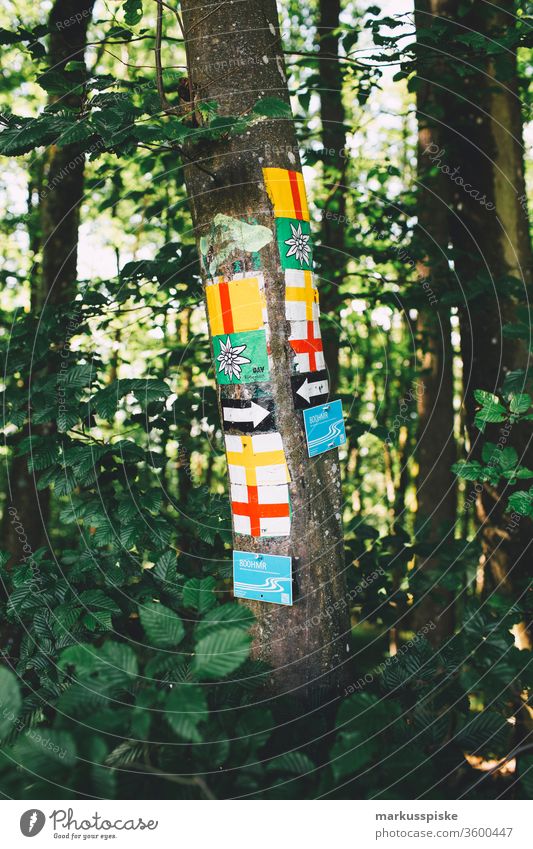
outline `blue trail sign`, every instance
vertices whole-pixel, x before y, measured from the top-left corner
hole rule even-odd
[[[342,410],[342,404],[340,399],[332,402],[303,410],[305,428],[309,457],[313,457],[346,443],[346,436]]]
[[[234,594],[236,598],[244,598],[286,605],[292,605],[292,557],[238,551],[233,551],[233,568]]]

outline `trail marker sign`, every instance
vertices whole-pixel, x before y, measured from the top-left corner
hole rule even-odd
[[[346,436],[341,401],[337,400],[332,402],[303,410],[304,421],[309,457],[313,457],[346,443]]]
[[[235,597],[251,599],[284,605],[292,605],[293,601],[292,592],[292,557],[249,552],[233,551],[233,570],[234,592]]]

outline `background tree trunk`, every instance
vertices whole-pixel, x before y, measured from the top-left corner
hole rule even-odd
[[[77,260],[79,216],[83,193],[85,158],[76,144],[70,144],[62,147],[50,146],[47,151],[41,207],[43,250],[41,286],[32,293],[36,310],[42,307],[45,302],[51,306],[68,303],[75,293],[74,286],[77,275]],[[62,71],[70,61],[84,61],[88,28],[95,0],[56,0],[49,17],[50,29],[49,61],[51,70]],[[65,106],[76,109],[82,107],[82,99],[77,93],[61,99]]]
[[[498,443],[500,427],[489,426],[483,439],[474,425],[475,405],[474,390],[479,388],[494,392],[499,391],[507,373],[527,366],[529,357],[522,342],[503,335],[503,326],[516,320],[517,299],[527,303],[532,275],[532,259],[525,195],[521,109],[518,94],[516,51],[504,46],[493,59],[484,52],[465,57],[472,69],[467,76],[452,77],[451,92],[442,95],[443,123],[449,130],[440,161],[457,170],[469,188],[452,183],[451,227],[456,259],[455,265],[464,299],[460,314],[466,420],[473,458],[479,456],[482,443],[489,439]],[[523,518],[514,530],[507,530],[509,521],[505,514],[506,496],[501,499],[501,490],[485,487],[478,498],[477,510],[485,556],[495,580],[507,583],[511,569],[516,577],[525,570],[525,554],[532,541],[532,524]],[[474,6],[467,16],[459,15],[456,4],[450,5],[450,14],[460,33],[466,27],[497,44],[514,16],[514,3],[507,1],[497,7],[483,8]],[[527,465],[531,460],[529,428],[515,426],[509,440]]]
[[[252,268],[252,256],[244,241],[232,244],[230,256],[218,255],[215,216],[221,215],[267,228],[270,239],[260,252],[260,267],[264,276],[271,346],[269,391],[274,399],[277,430],[281,435],[291,479],[292,528],[290,537],[256,538],[234,534],[235,550],[292,555],[297,595],[293,608],[248,601],[255,614],[254,655],[272,665],[272,691],[291,691],[297,696],[316,699],[324,692],[336,692],[345,680],[349,642],[349,607],[345,593],[340,474],[337,454],[334,450],[312,461],[308,460],[301,413],[295,413],[291,389],[288,326],[285,316],[285,283],[275,236],[276,224],[261,170],[266,166],[301,171],[293,120],[285,119],[257,121],[246,133],[215,141],[199,142],[188,147],[187,156],[195,160],[186,166],[186,180],[201,259],[205,271],[206,255],[216,272],[232,279],[234,260],[244,272]],[[275,0],[219,4],[206,13],[203,0],[187,0],[182,5],[189,66],[189,81],[195,104],[216,100],[222,117],[246,113],[259,99],[277,97],[287,104],[289,100]],[[251,385],[225,387],[234,398],[246,398]],[[221,64],[221,50],[226,55],[229,46],[232,60],[229,73]]]
[[[453,535],[456,513],[456,483],[451,468],[456,459],[454,435],[453,382],[453,353],[451,339],[450,307],[442,303],[442,296],[449,293],[451,285],[448,258],[449,229],[448,206],[451,194],[449,180],[439,171],[435,176],[430,154],[441,148],[442,135],[438,119],[438,91],[435,85],[442,77],[446,62],[441,53],[419,46],[419,84],[417,88],[418,148],[417,213],[418,225],[416,234],[418,283],[420,288],[420,306],[417,324],[420,378],[416,391],[418,411],[418,432],[416,454],[418,463],[417,500],[424,536],[433,544],[446,545],[446,538]],[[415,631],[432,620],[437,627],[430,633],[437,642],[453,633],[453,594],[437,586],[422,597],[413,610]],[[431,28],[432,18],[446,5],[440,0],[417,0],[415,7],[417,28]],[[439,564],[439,550],[420,560],[419,569],[436,570]]]
[[[348,159],[345,153],[346,144],[345,111],[343,101],[343,76],[339,57],[339,33],[341,6],[340,0],[319,0],[318,53],[320,84],[320,112],[323,150],[322,163],[325,199],[321,211],[321,246],[318,253],[321,278],[321,307],[328,320],[322,322],[325,359],[329,374],[331,392],[335,393],[338,385],[339,367],[340,306],[342,302],[339,290],[346,272],[347,257],[345,240],[346,218],[346,171]]]
[[[77,258],[79,214],[83,191],[85,157],[76,144],[60,147],[52,146],[47,150],[41,182],[39,209],[42,260],[40,269],[34,268],[31,280],[31,308],[36,313],[68,304],[74,298],[77,273]],[[69,61],[83,61],[87,37],[87,30],[95,0],[56,0],[49,17],[50,37],[48,58],[50,70],[62,71]],[[34,474],[29,472],[27,466],[27,455],[13,457],[8,480],[8,501],[14,508],[33,552],[48,542],[47,530],[50,510],[50,494],[48,489],[38,492]],[[14,529],[13,517],[5,510],[2,522],[3,548],[16,558],[20,556],[20,540]],[[64,103],[72,108],[80,108],[82,101],[78,95],[69,95]],[[43,433],[43,428],[30,427],[23,435]]]

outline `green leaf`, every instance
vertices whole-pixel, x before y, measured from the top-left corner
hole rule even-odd
[[[272,118],[291,118],[292,114],[291,109],[289,104],[277,97],[266,97],[257,101],[253,107],[252,111],[254,114]]]
[[[94,130],[87,121],[79,121],[66,128],[57,139],[56,144],[60,147],[75,143],[79,143],[88,139],[94,134]]]
[[[241,604],[230,602],[224,605],[216,607],[210,610],[198,624],[195,630],[196,638],[199,639],[223,627],[238,627],[248,631],[256,620],[250,609]]]
[[[4,129],[0,134],[0,154],[8,156],[19,156],[31,151],[38,147],[52,142],[57,133],[52,132],[48,122],[30,119],[26,119],[19,127],[13,127]]]
[[[171,609],[159,603],[153,602],[148,602],[139,608],[141,623],[149,641],[155,646],[160,647],[172,647],[178,645],[185,635],[185,629],[181,618]]]
[[[337,737],[330,753],[330,765],[336,781],[348,775],[352,775],[367,765],[371,760],[377,748],[377,741],[367,739],[364,731],[355,731],[351,732],[341,732]]]
[[[523,388],[526,382],[527,374],[526,369],[518,369],[507,373],[503,382],[502,391],[504,397],[508,397],[516,390]]]
[[[118,690],[128,686],[131,678],[137,674],[137,659],[134,650],[123,643],[109,641],[99,647],[89,644],[77,644],[66,649],[61,653],[58,663],[59,668],[65,672],[73,673],[79,681],[87,682],[87,688],[102,694],[106,692]]]
[[[303,775],[314,770],[315,766],[308,756],[301,752],[296,751],[284,753],[270,761],[267,767],[267,772],[281,772],[296,775]]]
[[[74,93],[81,93],[84,83],[83,76],[77,72],[75,73],[56,70],[48,70],[37,78],[38,84],[50,95],[61,97]]]
[[[167,583],[171,583],[176,584],[177,578],[176,566],[177,562],[176,552],[169,550],[159,557],[153,570],[153,575],[164,584]]]
[[[209,679],[225,677],[239,667],[247,658],[249,653],[251,638],[242,628],[231,628],[213,632],[197,641],[195,647],[195,654],[193,662],[193,670],[198,678]]]
[[[113,626],[111,614],[109,611],[103,611],[102,610],[89,613],[85,613],[81,618],[82,623],[90,632],[111,631]]]
[[[92,609],[101,610],[106,610],[112,613],[120,613],[120,608],[113,599],[109,597],[106,593],[101,590],[87,590],[80,593],[77,600],[81,604]]]
[[[492,458],[499,452],[498,444],[488,441],[483,444],[482,450],[482,458],[483,462],[487,464],[492,462]]]
[[[354,726],[364,727],[368,730],[371,729],[379,729],[385,716],[389,714],[389,709],[380,701],[376,695],[362,692],[350,695],[341,703],[336,720],[336,726],[342,728],[349,725],[349,730],[352,730]]]
[[[531,513],[532,505],[532,497],[530,493],[521,490],[514,493],[509,497],[508,506],[510,509],[522,515],[526,516]]]
[[[207,702],[203,687],[186,683],[175,684],[165,703],[165,719],[171,728],[179,737],[191,742],[201,742],[203,738],[197,727],[200,722],[208,718]]]
[[[510,396],[510,410],[512,413],[519,414],[527,412],[532,403],[532,400],[529,394],[523,393],[518,394],[514,394]]]
[[[498,463],[501,468],[506,471],[513,469],[517,465],[518,461],[518,455],[516,451],[513,447],[508,446],[499,451]]]
[[[525,467],[521,466],[517,466],[510,470],[504,471],[503,476],[514,483],[517,480],[522,480],[529,479],[533,477],[533,471]]]
[[[111,420],[118,408],[120,400],[130,394],[134,395],[143,410],[154,401],[162,401],[170,395],[170,389],[164,381],[157,379],[123,379],[115,381],[103,389],[97,391],[91,399],[90,404],[93,410],[104,419]]]
[[[46,777],[50,775],[50,770],[59,766],[66,767],[74,767],[77,757],[76,744],[72,735],[65,731],[36,726],[28,729],[23,736],[19,737],[14,747],[14,754],[20,764],[29,764],[36,775]]]
[[[479,404],[483,405],[493,403],[499,403],[499,399],[497,395],[482,389],[476,389],[473,394],[475,399]]]
[[[481,479],[483,471],[482,465],[477,461],[466,461],[462,460],[452,465],[452,471],[460,477],[467,480],[476,481]]]
[[[80,363],[82,364],[69,369],[61,375],[61,381],[65,386],[69,386],[75,389],[83,389],[87,386],[90,386],[94,377],[94,366],[90,363]]]
[[[204,612],[213,607],[216,603],[216,598],[213,591],[216,584],[215,579],[210,576],[202,579],[196,578],[188,580],[185,584],[183,590],[183,606],[192,608],[200,612]]]
[[[497,423],[505,420],[507,416],[507,412],[504,406],[500,403],[489,403],[476,413],[476,418],[482,422],[493,422]]]
[[[123,3],[123,7],[125,18],[125,23],[129,26],[134,26],[141,20],[143,12],[143,4],[142,0],[127,0]]]
[[[7,737],[12,731],[16,729],[16,721],[20,711],[22,702],[18,682],[16,677],[13,672],[4,667],[0,667],[0,739]]]
[[[481,712],[473,714],[469,719],[465,721],[456,735],[456,742],[467,751],[486,755],[491,754],[501,755],[502,749],[508,746],[512,733],[512,726],[506,722],[505,718],[495,711],[486,710]]]

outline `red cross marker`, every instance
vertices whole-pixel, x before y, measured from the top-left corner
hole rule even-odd
[[[272,518],[289,517],[289,503],[271,504],[260,504],[258,500],[258,487],[247,485],[248,502],[239,502],[231,501],[232,510],[235,515],[246,516],[250,518],[250,532],[251,536],[260,537],[260,519],[265,518]]]
[[[320,335],[317,337],[314,336],[314,321],[307,321],[307,335],[306,339],[293,339],[289,340],[292,348],[298,354],[309,354],[309,371],[317,371],[316,353],[324,351]]]

